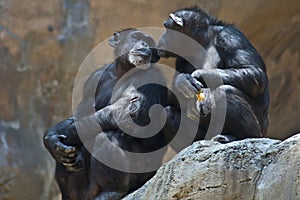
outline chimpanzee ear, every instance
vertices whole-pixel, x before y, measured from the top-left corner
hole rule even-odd
[[[114,32],[113,35],[109,40],[109,45],[114,48],[115,48],[119,45],[120,41],[120,33],[118,32]]]
[[[155,63],[159,61],[160,57],[158,53],[158,52],[157,48],[151,48],[152,53],[151,58],[151,63]]]

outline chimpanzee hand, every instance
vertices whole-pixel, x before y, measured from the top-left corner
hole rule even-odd
[[[184,73],[180,74],[175,77],[174,84],[175,89],[176,89],[184,95],[184,97],[191,99],[191,98],[195,98],[196,93],[203,87],[202,83],[201,83],[194,78],[189,74],[182,74]]]
[[[74,146],[68,145],[64,143],[67,137],[66,137],[65,133],[68,127],[74,122],[72,118],[66,120],[59,123],[47,131],[44,136],[44,143],[46,147],[54,159],[65,166],[71,167],[76,166],[77,162],[78,152],[78,148]]]
[[[188,98],[187,103],[187,113],[186,113],[189,118],[195,121],[199,120],[200,113],[199,112],[199,106],[196,105],[196,93],[198,93],[201,89],[203,87],[202,83],[198,81],[189,74],[183,74],[183,73],[176,76],[174,82],[174,87],[181,93],[182,93],[185,98]]]
[[[49,135],[51,136],[46,136],[44,137],[44,141],[45,145],[54,159],[65,166],[74,166],[76,163],[76,157],[77,151],[76,147],[66,145],[59,139],[61,138],[62,139],[66,136],[54,134]]]
[[[197,100],[196,98],[192,99],[189,99],[187,102],[187,117],[195,121],[199,120],[199,117],[207,117],[207,115],[211,113],[212,108],[214,108],[215,104],[214,100],[213,95],[210,90],[211,89],[205,88],[201,89],[201,90],[204,95],[204,99],[202,100]]]
[[[206,117],[209,113],[210,115],[211,111],[215,106],[214,96],[209,88],[204,88],[201,90],[204,95],[204,99],[199,101],[199,100],[196,101],[196,105],[198,113],[199,113],[200,117]]]

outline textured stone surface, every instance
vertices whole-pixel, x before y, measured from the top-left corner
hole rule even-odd
[[[0,103],[0,199],[20,199],[35,200],[54,199],[58,191],[53,192],[54,176],[54,163],[45,149],[42,140],[43,131],[51,125],[71,113],[70,109],[72,86],[78,66],[91,47],[92,41],[92,33],[89,26],[89,10],[87,1],[28,1],[0,1],[0,90],[1,94]],[[75,10],[79,8],[83,9],[83,13]]]
[[[88,52],[97,44],[110,36],[113,31],[129,27],[162,27],[162,23],[171,11],[184,7],[195,5],[203,6],[225,21],[234,22],[249,38],[265,59],[270,79],[271,97],[271,124],[268,136],[280,138],[299,132],[300,126],[298,118],[300,107],[300,62],[299,54],[300,40],[299,36],[300,30],[300,2],[296,0],[275,0],[271,3],[267,0],[242,1],[230,0],[226,1],[210,0],[165,1],[153,0],[130,0],[126,1],[118,0],[111,1],[99,0],[58,0],[48,1],[26,0],[21,1],[13,0],[0,0],[0,170],[0,199],[53,199],[52,191],[54,162],[42,145],[42,135],[45,130],[55,123],[71,114],[71,103],[72,87],[76,73],[82,61]]]
[[[207,199],[218,199],[229,200],[236,199],[245,200],[252,199],[256,200],[293,199],[300,199],[300,181],[300,134],[299,134],[283,142],[277,140],[265,139],[248,139],[228,144],[221,144],[211,141],[201,141],[195,143],[181,152],[169,162],[164,165],[158,170],[157,174],[140,189],[124,198],[124,200],[169,199],[169,200],[190,199],[206,200]]]

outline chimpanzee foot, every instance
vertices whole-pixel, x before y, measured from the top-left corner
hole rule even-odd
[[[234,141],[238,140],[238,138],[234,136],[230,135],[217,135],[210,140],[215,141],[216,141],[223,144],[229,143]]]

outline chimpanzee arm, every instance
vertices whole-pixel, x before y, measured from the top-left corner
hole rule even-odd
[[[125,97],[120,98],[113,104],[105,107],[99,110],[93,114],[80,118],[76,119],[74,124],[71,125],[66,132],[68,140],[92,139],[99,133],[106,130],[114,130],[119,129],[118,123],[122,123],[124,124],[128,123],[130,116],[139,110],[139,105],[136,104],[140,102],[134,102],[137,107],[131,106],[134,103],[131,103],[129,97],[125,95]],[[81,134],[79,139],[79,133],[84,133]]]
[[[235,87],[239,89],[247,94],[251,97],[257,97],[263,93],[266,87],[267,79],[264,72],[261,69],[252,67],[248,67],[244,68],[239,68],[221,69],[201,70],[197,70],[191,74],[193,77],[202,83],[205,84],[205,80],[215,80],[219,78],[221,78],[223,82],[224,85],[230,85]]]
[[[110,98],[110,95],[97,94],[97,91],[98,87],[102,87],[106,80],[105,71],[108,67],[104,67],[97,70],[86,80],[84,85],[83,87],[83,91],[82,98],[79,104],[76,109],[75,118],[79,118],[90,115],[95,112],[95,107],[96,103],[100,105],[102,105],[102,107],[106,106]],[[98,96],[100,96],[103,98],[98,98]]]
[[[76,141],[80,141],[85,138],[91,139],[91,137],[95,137],[101,130],[98,123],[95,111],[104,107],[109,103],[111,97],[111,93],[109,89],[99,92],[99,89],[107,87],[107,83],[110,87],[112,84],[111,82],[114,78],[111,77],[110,64],[106,66],[101,68],[97,70],[86,80],[84,85],[82,99],[79,104],[74,115],[74,123],[66,130],[65,134],[66,136],[65,143],[71,145]],[[101,127],[107,127],[103,122],[103,126],[101,123]],[[85,133],[80,135],[82,137],[79,137],[79,133]]]
[[[195,78],[203,83],[203,79],[210,78],[217,78],[219,75],[222,79],[224,84],[233,86],[248,94],[251,97],[257,97],[263,93],[267,85],[268,80],[267,79],[265,66],[264,62],[259,54],[244,35],[243,33],[242,33],[232,25],[226,25],[215,37],[213,46],[214,45],[219,55],[220,59],[218,65],[218,69],[204,70],[197,70],[192,74]]]
[[[114,103],[113,105],[110,105],[98,111],[94,114],[98,123],[100,126],[102,130],[111,130],[118,129],[118,126],[114,118],[115,118],[114,113],[113,115],[113,111],[116,107]],[[122,112],[124,111],[120,110],[118,111]]]
[[[49,129],[45,132],[43,139],[45,147],[46,147],[55,160],[65,165],[65,166],[76,165],[76,160],[75,162],[77,151],[77,147],[83,145],[76,131],[74,120],[76,119],[73,116],[61,122],[60,122]],[[84,90],[83,100],[81,102],[79,106],[79,113],[76,117],[81,115],[85,115],[89,113],[93,110],[94,94],[95,89],[93,87],[98,84],[100,69],[90,76],[85,85]],[[75,127],[75,133],[73,130]]]
[[[118,128],[113,116],[112,106],[110,105],[98,111],[91,115],[86,116],[78,119],[76,119],[75,123],[71,126],[69,128],[66,133],[68,139],[72,140],[76,140],[80,139],[79,136],[80,133],[82,138],[88,139],[92,139],[93,138],[99,133],[106,130],[113,130]]]

